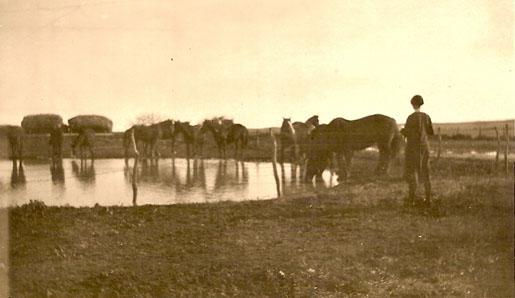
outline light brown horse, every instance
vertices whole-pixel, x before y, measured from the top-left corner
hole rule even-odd
[[[291,163],[299,162],[299,159],[305,159],[305,156],[309,150],[310,135],[311,131],[319,125],[318,115],[314,115],[304,122],[294,122],[292,123],[290,118],[283,118],[283,121],[280,132],[280,141],[281,145],[280,162],[284,164],[284,151],[290,149],[290,160]]]

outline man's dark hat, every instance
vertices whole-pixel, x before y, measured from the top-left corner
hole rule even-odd
[[[416,106],[420,106],[424,104],[424,100],[423,100],[422,96],[418,95],[414,95],[416,96],[413,96],[411,100],[411,104]]]

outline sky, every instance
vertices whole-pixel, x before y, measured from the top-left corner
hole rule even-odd
[[[252,128],[279,126],[285,116],[301,122],[317,113],[323,123],[337,117],[353,119],[376,113],[389,115],[402,124],[412,110],[408,100],[415,94],[423,95],[426,103],[422,108],[436,122],[515,119],[513,60],[514,9],[512,0],[397,1],[295,0],[205,0],[201,1],[125,0],[115,1],[81,0],[0,0],[0,124],[19,124],[25,114],[56,113],[66,120],[80,114],[101,114],[113,120],[115,131],[126,129],[138,116],[153,113],[165,118],[196,122],[208,117],[225,116]]]

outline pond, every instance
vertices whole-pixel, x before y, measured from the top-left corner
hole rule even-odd
[[[13,169],[11,160],[0,160],[0,207],[21,205],[34,200],[39,200],[50,206],[93,206],[97,204],[104,206],[133,206],[132,175],[132,163],[126,166],[123,159],[101,159],[91,162],[82,163],[78,160],[64,159],[61,167],[52,169],[48,162],[25,161],[21,169]],[[228,201],[236,201],[269,199],[277,197],[273,168],[271,162],[237,162],[233,160],[200,160],[196,161],[183,159],[166,159],[159,161],[158,165],[141,163],[137,172],[138,190],[137,205],[151,204],[155,205]],[[314,185],[302,183],[299,179],[292,179],[290,164],[285,164],[282,173],[279,166],[279,173],[282,177],[282,190],[285,195],[297,194],[313,189]],[[337,184],[336,176],[332,176],[326,171],[323,176],[325,182],[316,187],[329,187]]]

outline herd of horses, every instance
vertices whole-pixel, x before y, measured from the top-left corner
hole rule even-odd
[[[175,146],[176,138],[181,134],[186,147],[186,155],[188,159],[191,157],[196,158],[203,155],[203,150],[206,134],[211,133],[217,146],[219,152],[220,158],[226,158],[227,145],[233,144],[235,149],[235,158],[243,159],[243,150],[247,146],[249,136],[248,129],[243,125],[236,123],[224,124],[220,121],[216,120],[205,120],[202,124],[196,125],[192,125],[188,122],[184,122],[171,120],[167,120],[151,125],[135,125],[124,132],[123,142],[125,162],[128,162],[130,148],[132,147],[135,154],[139,156],[142,150],[142,157],[154,160],[159,159],[158,141],[161,139],[170,139],[171,143],[172,157],[175,152]]]
[[[290,162],[296,166],[300,166],[303,179],[311,180],[315,177],[320,179],[323,171],[328,168],[333,168],[333,162],[336,158],[338,178],[343,181],[349,177],[351,162],[354,152],[376,145],[379,151],[379,160],[376,170],[376,174],[386,174],[390,162],[398,153],[403,141],[396,120],[384,115],[377,114],[354,120],[349,120],[342,118],[336,118],[327,124],[320,124],[317,115],[311,117],[304,122],[292,122],[290,118],[283,118],[279,136],[280,144],[280,164],[285,162],[285,152],[290,152]],[[243,159],[243,151],[248,143],[249,133],[247,128],[241,124],[231,123],[224,123],[219,119],[211,119],[197,125],[192,125],[188,122],[169,120],[150,125],[135,125],[125,131],[123,137],[124,157],[127,164],[130,156],[131,147],[134,154],[150,160],[159,160],[159,154],[158,146],[159,140],[166,139],[171,140],[172,157],[175,151],[176,138],[181,135],[186,147],[187,158],[202,156],[205,138],[207,134],[211,134],[216,144],[220,158],[226,158],[227,145],[233,144],[235,149],[235,159]],[[89,149],[91,158],[94,159],[94,145],[95,132],[89,129],[82,129],[71,145],[74,156],[78,147],[81,151],[80,158],[84,158],[84,150]],[[19,160],[21,165],[24,131],[19,127],[13,126],[8,129],[8,137],[13,161]]]

